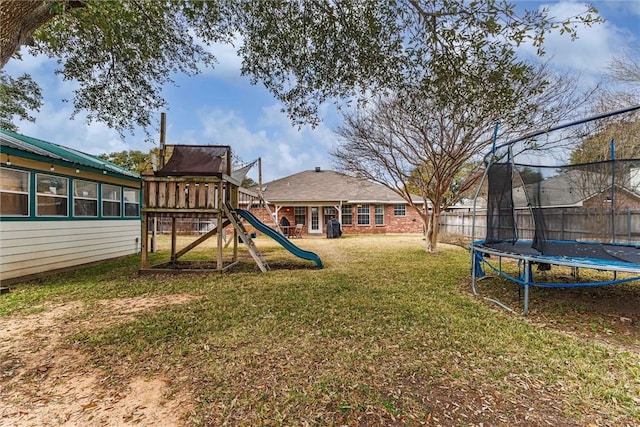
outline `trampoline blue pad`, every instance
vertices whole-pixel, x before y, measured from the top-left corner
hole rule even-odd
[[[483,242],[482,246],[489,248],[495,251],[518,255],[548,257],[576,258],[598,260],[605,264],[609,262],[636,264],[640,266],[640,246],[634,245],[613,244],[588,242],[566,241],[547,241],[544,253],[539,251],[531,246],[533,242],[524,240],[520,240],[515,242],[506,241],[492,242]]]

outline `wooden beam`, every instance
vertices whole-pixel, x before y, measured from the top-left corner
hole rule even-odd
[[[216,227],[185,247],[176,253],[176,259],[177,259],[204,242],[214,236],[218,233],[218,228]],[[228,226],[231,222],[227,219],[223,225],[223,227]]]
[[[221,209],[218,214],[217,233],[217,267],[218,271],[223,269],[223,241],[222,237],[223,227],[223,215]],[[218,185],[218,206],[222,206],[223,204],[222,198],[223,194],[222,189],[222,181]]]
[[[176,227],[176,218],[172,216],[171,221],[171,261],[174,262],[176,261],[176,248],[177,244]]]
[[[141,268],[144,269],[149,268],[148,253],[148,219],[147,215],[143,214],[141,224],[141,233],[142,237],[141,244]]]

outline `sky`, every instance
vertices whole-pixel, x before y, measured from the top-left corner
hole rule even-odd
[[[220,62],[214,70],[207,70],[196,76],[177,76],[175,85],[164,87],[163,97],[168,101],[166,144],[209,144],[230,145],[235,156],[245,162],[262,159],[262,180],[266,182],[316,167],[332,169],[332,161],[328,152],[338,143],[334,130],[340,123],[340,117],[332,105],[324,105],[321,111],[322,123],[315,128],[294,126],[285,113],[281,112],[281,104],[261,85],[251,85],[249,78],[240,76],[240,59],[230,45],[217,45],[211,48]],[[145,134],[126,135],[124,140],[113,130],[100,123],[87,124],[83,113],[71,120],[72,106],[61,101],[72,97],[74,83],[63,80],[54,74],[55,62],[43,56],[35,57],[24,54],[22,61],[12,59],[4,68],[11,75],[30,74],[43,90],[43,105],[39,112],[34,112],[35,123],[24,121],[17,122],[19,133],[83,151],[93,155],[131,150],[147,152],[159,143],[159,135],[151,133],[156,143],[145,141]],[[551,34],[546,38],[545,47],[552,65],[561,70],[575,73],[586,86],[605,81],[608,65],[613,57],[619,57],[630,48],[640,45],[640,0],[609,0],[591,2],[605,20],[603,24],[580,29],[578,40],[571,42],[569,37]],[[531,9],[547,6],[557,18],[573,15],[584,8],[583,2],[567,1],[516,1],[516,6]],[[248,173],[254,180],[258,179],[257,167]],[[532,51],[522,48],[521,55],[533,55]]]

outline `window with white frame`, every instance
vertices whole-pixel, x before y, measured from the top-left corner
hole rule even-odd
[[[0,168],[0,216],[29,216],[29,181],[30,173],[23,171],[4,168]]]
[[[323,210],[324,216],[324,223],[326,224],[331,220],[336,218],[337,214],[337,210],[333,207],[325,206]]]
[[[42,174],[36,174],[36,216],[68,216],[68,179],[58,176]]]
[[[123,191],[124,195],[124,217],[138,217],[140,214],[140,198],[139,200],[140,193],[137,189],[126,188],[125,187]]]
[[[394,207],[394,216],[406,216],[406,205],[402,204],[396,204]]]
[[[375,225],[384,225],[384,205],[380,204],[376,204],[378,205],[375,205]]]
[[[294,220],[296,225],[299,224],[305,225],[306,223],[306,207],[302,206],[297,206],[295,207],[294,208]]]
[[[341,209],[341,213],[342,225],[352,225],[353,223],[352,212],[352,205],[346,204],[348,205],[342,205]]]
[[[120,187],[107,184],[102,184],[102,217],[117,217],[121,216],[121,189]]]
[[[368,205],[359,205],[357,208],[357,220],[358,225],[369,225],[370,223],[370,206]]]
[[[79,217],[98,217],[98,185],[96,182],[92,182],[79,180],[74,180],[73,184],[74,190],[74,210],[73,215]]]

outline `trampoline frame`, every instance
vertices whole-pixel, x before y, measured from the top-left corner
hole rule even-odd
[[[486,276],[478,274],[482,271],[482,265],[488,265],[501,276],[517,283],[523,287],[523,308],[522,315],[527,315],[529,311],[529,287],[551,287],[560,288],[602,286],[640,280],[640,265],[622,262],[614,263],[592,258],[576,258],[553,256],[521,254],[501,251],[484,246],[485,241],[475,241],[470,245],[471,253],[471,281],[472,291],[475,296],[480,296],[476,286],[476,282]],[[561,284],[554,284],[537,282],[533,280],[532,268],[533,264],[544,264],[569,267],[576,269],[581,268],[617,273],[625,273],[638,274],[636,276],[620,279],[614,278],[614,280],[603,282],[581,282]],[[510,258],[522,263],[523,271],[522,279],[517,279],[502,272],[502,258]],[[485,255],[498,256],[498,267],[496,268],[485,259]],[[514,313],[519,314],[496,299],[483,297]],[[636,245],[618,245],[636,247]],[[594,244],[585,242],[584,245]]]

